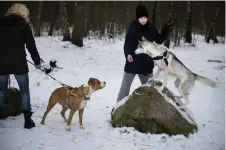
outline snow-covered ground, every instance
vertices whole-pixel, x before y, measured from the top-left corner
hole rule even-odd
[[[107,82],[106,88],[93,94],[84,112],[83,122],[85,129],[80,129],[78,122],[78,114],[76,113],[72,121],[70,132],[65,131],[65,123],[60,115],[61,105],[56,105],[48,115],[44,126],[40,124],[41,119],[48,103],[48,99],[52,91],[61,85],[30,65],[30,70],[29,74],[30,78],[31,103],[34,112],[33,119],[36,123],[36,127],[30,130],[23,129],[24,120],[22,115],[15,117],[10,117],[5,120],[0,120],[0,150],[92,150],[189,150],[225,150],[225,125],[224,121],[225,117],[225,69],[218,70],[219,65],[225,65],[225,63],[208,63],[207,59],[215,59],[225,61],[225,45],[221,44],[206,44],[200,39],[196,42],[197,47],[192,47],[182,44],[182,47],[171,49],[186,66],[196,73],[212,79],[217,82],[217,88],[213,89],[205,86],[198,82],[190,95],[191,102],[188,106],[196,120],[199,128],[198,132],[192,135],[187,138],[181,135],[170,137],[164,134],[155,135],[153,134],[145,134],[138,132],[132,128],[113,128],[110,124],[110,114],[112,109],[115,105],[118,92],[121,84],[125,60],[123,52],[123,40],[118,39],[113,43],[107,41],[91,39],[83,41],[85,45],[82,49],[77,47],[68,42],[62,42],[60,37],[42,37],[36,39],[38,49],[42,58],[47,62],[53,58],[58,61],[58,65],[64,68],[50,74],[67,85],[78,86],[87,82],[89,77],[94,77]],[[170,77],[167,86],[177,94],[176,90],[173,83],[175,79]],[[138,77],[136,77],[131,88],[131,92],[141,85]],[[13,86],[19,87],[13,77]],[[31,61],[29,53],[27,58]],[[67,117],[69,110],[66,114]]]

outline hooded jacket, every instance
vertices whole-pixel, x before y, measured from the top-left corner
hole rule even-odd
[[[30,54],[33,61],[35,65],[39,65],[40,63],[40,57],[38,52],[36,46],[32,31],[29,24],[24,20],[24,18],[18,15],[14,14],[10,14],[5,16],[0,19],[0,75],[15,74],[24,74],[28,72],[28,67],[26,58],[26,54],[25,45]]]

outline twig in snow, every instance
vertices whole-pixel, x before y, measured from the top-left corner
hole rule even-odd
[[[221,70],[225,68],[225,65],[219,65],[213,68],[217,69],[215,70]]]
[[[209,59],[206,61],[211,62],[224,63],[223,61],[219,60],[211,60]]]

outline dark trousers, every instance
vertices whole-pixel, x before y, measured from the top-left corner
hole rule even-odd
[[[22,111],[31,111],[30,99],[29,84],[29,80],[28,73],[21,75],[14,75],[14,76],[16,79],[19,86],[20,92],[21,97]],[[3,109],[5,105],[5,98],[8,93],[8,81],[9,75],[0,75],[0,109]]]

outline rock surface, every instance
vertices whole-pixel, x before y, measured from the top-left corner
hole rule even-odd
[[[112,122],[113,127],[133,127],[139,131],[144,133],[148,133],[159,134],[164,133],[169,135],[173,135],[182,134],[186,136],[197,131],[197,126],[194,118],[191,113],[188,109],[180,109],[179,107],[181,104],[174,94],[169,89],[165,87],[163,91],[159,91],[159,87],[163,84],[159,81],[149,81],[148,83],[138,88],[133,92],[131,96],[125,98],[116,105],[113,109],[111,115]]]

